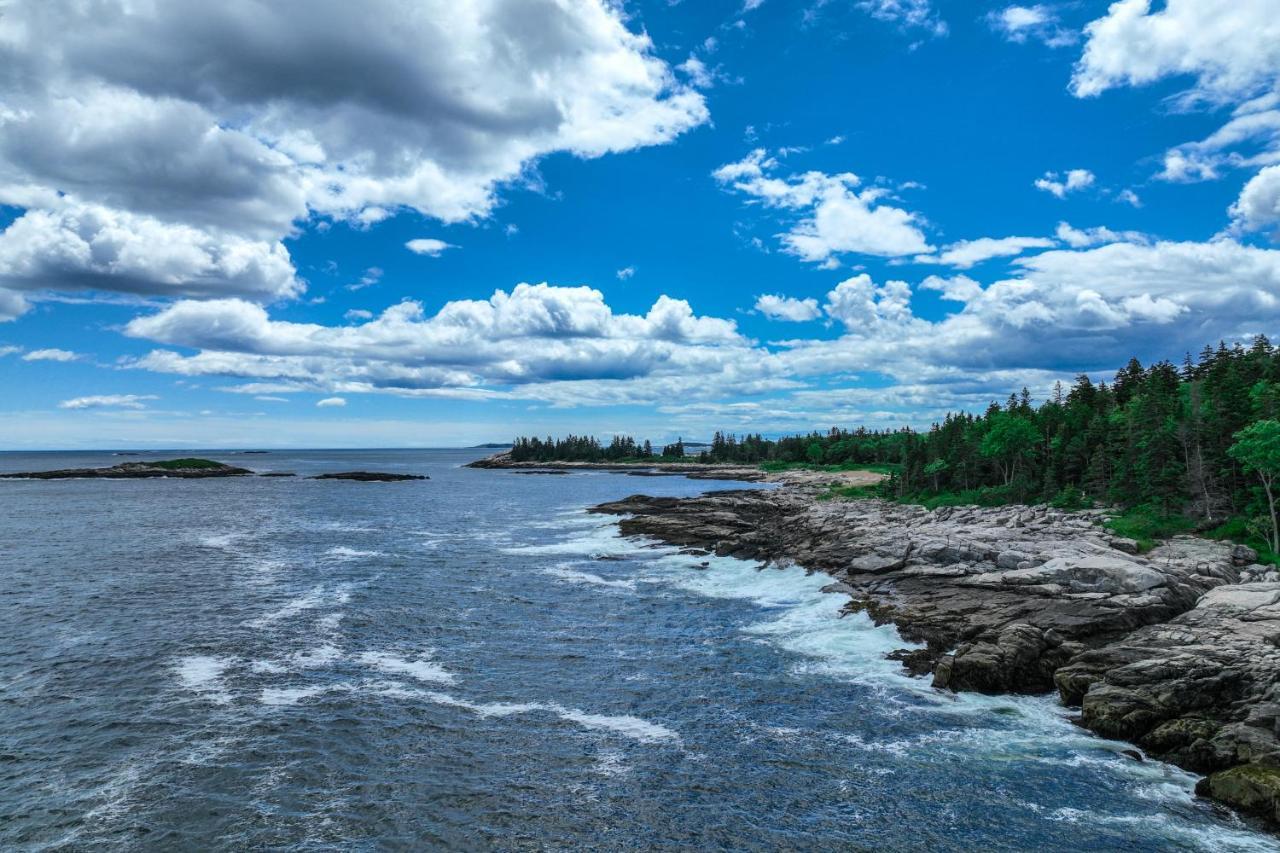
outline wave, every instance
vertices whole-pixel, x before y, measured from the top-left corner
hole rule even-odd
[[[231,700],[229,693],[225,690],[224,673],[237,662],[234,658],[205,655],[193,655],[180,658],[175,665],[178,678],[185,688],[219,704],[228,704]]]
[[[630,590],[634,591],[636,587],[636,581],[631,579],[623,580],[610,580],[595,574],[576,570],[566,567],[573,564],[562,564],[557,566],[544,569],[544,573],[570,583]]]
[[[405,659],[385,652],[365,652],[357,659],[362,663],[388,674],[406,675],[420,681],[445,684],[452,684],[456,682],[455,676],[433,661],[420,659],[414,660]]]

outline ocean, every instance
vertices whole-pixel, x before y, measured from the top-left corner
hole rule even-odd
[[[883,656],[908,644],[860,614],[841,617],[841,597],[820,592],[830,578],[621,539],[614,518],[587,514],[587,506],[637,493],[679,496],[744,485],[598,472],[542,476],[461,467],[487,450],[406,450],[114,455],[107,453],[0,453],[0,471],[104,465],[137,459],[198,455],[252,468],[310,473],[359,469],[428,474],[430,481],[389,483],[277,479],[0,481],[0,848],[8,850],[835,849],[848,850],[1280,850],[1274,838],[1193,797],[1194,776],[1156,761],[1138,761],[1078,727],[1052,697],[987,697],[937,692]]]

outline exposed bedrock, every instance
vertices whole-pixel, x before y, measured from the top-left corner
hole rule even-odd
[[[933,511],[879,501],[822,502],[811,489],[721,491],[689,499],[634,497],[596,507],[594,511],[622,515],[621,531],[700,551],[826,571],[838,580],[832,587],[850,596],[849,611],[864,611],[878,624],[893,623],[906,639],[926,644],[923,650],[904,650],[893,655],[918,675],[932,672],[935,687],[993,693],[1035,693],[1058,689],[1065,702],[1081,705],[1084,724],[1103,735],[1135,741],[1148,751],[1208,776],[1200,792],[1277,822],[1280,815],[1280,574],[1255,562],[1257,555],[1247,547],[1179,536],[1140,556],[1134,542],[1114,536],[1100,526],[1100,512],[1072,513],[1044,507],[946,508]]]

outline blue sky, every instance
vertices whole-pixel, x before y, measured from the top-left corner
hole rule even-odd
[[[502,440],[523,432],[629,432],[659,440],[724,430],[776,433],[832,426],[926,426],[948,409],[979,409],[1025,385],[1039,398],[1081,371],[1105,378],[1130,356],[1176,359],[1210,341],[1276,334],[1280,300],[1280,29],[1271,0],[1039,4],[822,0],[604,2],[600,0],[375,0],[354,10],[344,3],[170,3],[151,10],[105,1],[90,19],[75,2],[15,0],[0,24],[0,260],[0,447],[435,446]]]

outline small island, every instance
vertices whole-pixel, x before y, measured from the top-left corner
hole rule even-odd
[[[180,458],[150,462],[128,462],[104,468],[79,468],[29,472],[0,473],[0,478],[15,479],[69,479],[76,478],[121,479],[164,478],[191,479],[250,476],[254,473],[250,470],[207,459],[195,458]]]

